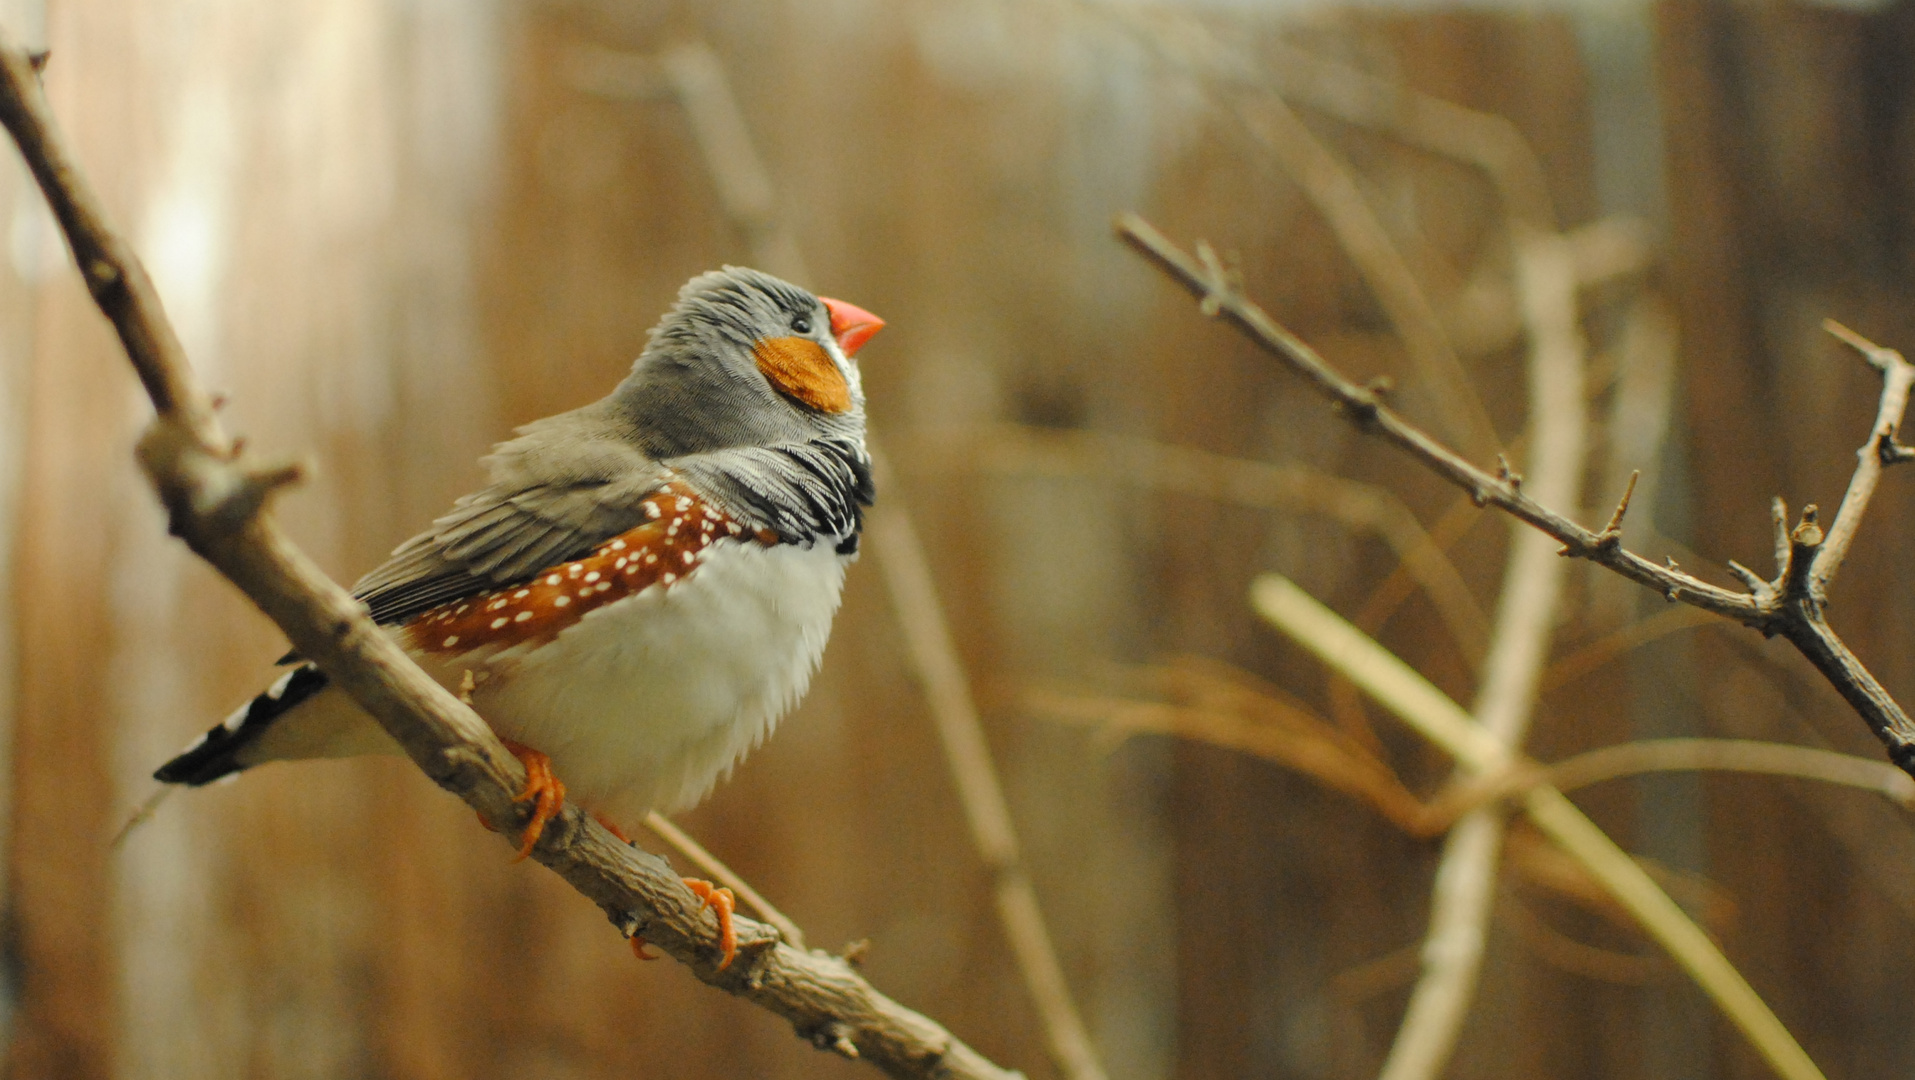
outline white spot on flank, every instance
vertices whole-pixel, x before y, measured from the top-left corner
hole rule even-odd
[[[507,604],[507,600],[501,599],[489,605],[487,610],[498,610],[503,609]]]
[[[571,602],[571,598],[562,595],[555,598],[553,602],[554,606],[560,608],[568,606]]]
[[[645,563],[649,565],[657,563],[657,555],[648,553],[645,557]]]
[[[662,582],[668,585],[676,581],[677,577],[678,576],[671,572],[665,572],[662,576]]]
[[[561,580],[561,576],[555,573],[548,576],[546,580],[546,585],[557,585]]]
[[[514,621],[522,623],[531,619],[534,614],[530,611],[522,611],[515,616]]]
[[[490,628],[495,630],[504,627],[509,622],[505,617],[500,617],[493,620],[490,625]]]
[[[614,550],[624,550],[627,546],[626,542],[621,539],[613,541],[610,546]]]
[[[726,528],[731,535],[737,535],[742,531],[740,526],[734,522],[726,522]]]
[[[685,552],[683,556],[684,562],[688,565],[693,564],[695,560],[695,555],[691,552]]]
[[[460,604],[453,613],[455,616],[464,614],[469,609],[469,605]]]
[[[691,498],[681,496],[676,500],[675,507],[678,511],[682,512],[688,510],[692,504]]]
[[[611,586],[611,582],[600,582],[595,586],[595,591],[600,592],[604,592],[609,590]]]
[[[584,577],[584,582],[594,582],[598,580],[600,576],[599,572],[594,571],[586,574]]]
[[[663,515],[658,506],[654,503],[648,502],[644,504],[648,518],[654,520],[658,519]]]
[[[520,589],[513,594],[513,599],[523,599],[530,595],[530,589]]]
[[[570,575],[575,577],[579,575],[583,569],[582,564],[578,563],[574,563],[567,567],[567,570]]]
[[[624,557],[620,557],[614,564],[614,569],[622,569],[627,565],[630,560]]]
[[[446,648],[450,648],[456,645],[460,639],[457,635],[452,635],[445,638],[442,643],[442,647]]]

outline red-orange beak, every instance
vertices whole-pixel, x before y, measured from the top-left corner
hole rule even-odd
[[[869,339],[885,326],[884,321],[870,312],[850,303],[826,297],[819,297],[830,313],[830,328],[841,349],[847,357],[853,356]]]

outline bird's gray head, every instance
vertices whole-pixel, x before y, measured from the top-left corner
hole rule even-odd
[[[860,374],[853,355],[884,323],[856,306],[817,296],[797,286],[749,268],[727,266],[692,278],[680,291],[677,301],[650,334],[650,343],[611,398],[647,455],[661,459],[731,447],[766,446],[827,440],[862,444],[865,419]]]

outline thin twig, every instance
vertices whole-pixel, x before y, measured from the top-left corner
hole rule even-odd
[[[963,668],[915,527],[894,493],[867,515],[866,533],[887,584],[910,656],[921,680],[979,856],[991,871],[1000,919],[1030,993],[1036,1003],[1059,1067],[1073,1080],[1100,1080],[1105,1074],[1074,1003],[1021,856],[1020,847]]]
[[[767,923],[777,928],[784,941],[801,951],[805,949],[804,935],[796,924],[768,901],[738,874],[670,820],[653,810],[648,814],[645,822],[648,828],[716,883],[729,889]]]
[[[1232,457],[1144,439],[1088,430],[1064,430],[1000,423],[918,436],[908,448],[940,451],[943,465],[988,473],[1074,477],[1097,475],[1114,481],[1254,508],[1299,510],[1320,514],[1350,528],[1371,532],[1389,546],[1412,581],[1422,589],[1465,655],[1478,656],[1488,636],[1488,620],[1456,567],[1396,494],[1294,461],[1266,462]]]
[[[1822,1074],[1757,994],[1709,938],[1654,881],[1645,870],[1555,788],[1541,784],[1523,794],[1518,804],[1540,830],[1579,861],[1610,892],[1695,980],[1778,1073],[1789,1080],[1821,1080]],[[1325,663],[1345,673],[1377,701],[1461,763],[1487,774],[1509,768],[1515,760],[1510,748],[1414,670],[1286,579],[1266,574],[1252,585],[1252,603],[1259,614]]]
[[[1390,442],[1485,505],[1492,504],[1563,542],[1565,555],[1590,560],[1663,595],[1727,617],[1768,634],[1784,636],[1820,671],[1886,746],[1890,760],[1915,776],[1915,724],[1822,617],[1824,604],[1807,584],[1808,574],[1779,572],[1776,580],[1749,592],[1737,592],[1707,583],[1675,567],[1656,564],[1578,524],[1510,484],[1469,463],[1379,401],[1374,394],[1339,374],[1311,349],[1227,283],[1218,280],[1141,218],[1125,214],[1117,223],[1120,236],[1198,298],[1212,302],[1221,316],[1336,402],[1359,428]],[[1884,420],[1897,421],[1908,400],[1905,393],[1884,394],[1866,450],[1902,457],[1900,450],[1884,449],[1878,436]],[[1794,529],[1783,549],[1794,559],[1813,560],[1823,540],[1819,529]],[[1896,354],[1882,350],[1892,360],[1884,376],[1903,381],[1910,366]]]
[[[1667,609],[1647,618],[1625,625],[1583,646],[1553,663],[1543,672],[1538,692],[1546,693],[1599,670],[1628,652],[1673,633],[1705,625],[1720,625],[1716,617],[1707,612],[1685,606]]]
[[[58,136],[31,59],[8,39],[0,38],[0,114],[53,207],[97,302],[112,321],[159,414],[140,443],[140,459],[169,510],[172,530],[237,586],[380,724],[436,783],[459,796],[505,836],[516,835],[527,808],[513,802],[524,773],[481,718],[418,668],[345,590],[329,579],[279,531],[265,508],[269,494],[295,477],[287,467],[251,469],[233,453],[130,248],[111,227]],[[1010,1077],[937,1024],[885,998],[843,961],[780,944],[773,929],[750,919],[738,919],[739,961],[720,971],[716,918],[661,860],[622,843],[573,806],[548,826],[533,855],[606,912],[624,934],[640,933],[704,981],[782,1015],[813,1045],[865,1059],[897,1077]]]
[[[1825,330],[1859,352],[1882,377],[1882,387],[1874,426],[1866,443],[1857,453],[1858,462],[1835,518],[1809,571],[1810,598],[1819,605],[1826,602],[1828,588],[1838,573],[1867,508],[1885,466],[1908,460],[1915,452],[1898,443],[1898,431],[1915,378],[1915,366],[1908,363],[1899,352],[1877,345],[1832,319],[1824,321]]]
[[[1915,780],[1889,763],[1816,748],[1751,740],[1703,738],[1668,738],[1624,743],[1583,753],[1548,766],[1546,774],[1549,783],[1565,792],[1605,781],[1648,773],[1690,771],[1721,771],[1793,777],[1873,791],[1907,809],[1915,809]]]

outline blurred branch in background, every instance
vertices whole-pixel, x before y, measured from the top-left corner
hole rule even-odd
[[[883,500],[866,512],[865,540],[879,561],[909,657],[922,684],[978,855],[991,873],[999,920],[1044,1028],[1054,1061],[1069,1080],[1103,1080],[1107,1076],[1071,992],[1022,856],[1010,811],[927,560],[893,471],[869,430],[867,444]],[[650,57],[595,48],[575,49],[572,58],[574,85],[603,96],[641,100],[668,98],[683,108],[726,215],[744,235],[757,268],[803,283],[812,282],[799,245],[777,210],[776,190],[716,54],[704,43],[688,43]]]
[[[1515,310],[1529,347],[1528,483],[1543,501],[1578,507],[1588,440],[1584,400],[1584,344],[1578,310],[1579,268],[1575,249],[1560,236],[1540,163],[1510,121],[1443,103],[1289,51],[1269,66],[1290,72],[1289,81],[1272,85],[1257,74],[1262,68],[1232,56],[1195,21],[1182,20],[1156,37],[1164,54],[1200,75],[1200,82],[1232,91],[1236,116],[1328,220],[1346,255],[1359,267],[1422,372],[1418,386],[1433,393],[1446,429],[1459,431],[1456,401],[1469,384],[1443,325],[1366,199],[1353,174],[1284,102],[1285,93],[1300,94],[1344,119],[1482,169],[1501,198],[1513,258]],[[1451,830],[1435,880],[1424,970],[1382,1074],[1388,1080],[1428,1080],[1441,1072],[1455,1048],[1480,972],[1502,834],[1501,818],[1485,810],[1467,815]],[[1513,534],[1495,621],[1483,663],[1474,715],[1510,747],[1520,747],[1530,726],[1539,673],[1547,657],[1566,571],[1545,539],[1525,530]],[[1481,461],[1500,448],[1492,428],[1484,439],[1470,424],[1463,449]],[[1488,426],[1473,392],[1469,417]],[[1513,478],[1505,457],[1496,453],[1506,479]]]
[[[1542,784],[1529,789],[1518,801],[1533,823],[1582,865],[1683,966],[1776,1071],[1788,1080],[1814,1080],[1823,1076],[1796,1041],[1709,938],[1628,854],[1619,847],[1555,788]],[[1339,669],[1426,738],[1478,774],[1497,774],[1516,764],[1509,747],[1408,666],[1285,579],[1268,574],[1253,585],[1252,602],[1259,614],[1325,663]]]
[[[250,466],[222,430],[137,257],[113,229],[57,134],[33,58],[0,38],[0,112],[59,221],[91,293],[114,327],[158,414],[140,443],[141,462],[169,510],[171,530],[236,585],[285,631],[296,649],[315,660],[367,709],[435,782],[466,800],[492,828],[510,836],[526,812],[514,799],[524,777],[509,753],[475,713],[418,669],[342,587],[331,581],[279,531],[266,510],[271,494],[301,479],[296,465]],[[739,943],[746,959],[721,972],[715,958],[716,921],[665,864],[615,839],[575,807],[566,807],[534,852],[540,861],[601,907],[627,935],[642,931],[649,941],[689,966],[700,979],[785,1016],[804,1039],[848,1057],[861,1057],[896,1076],[1010,1077],[930,1020],[882,997],[841,959],[794,949],[764,925],[739,919]]]
[[[913,466],[1004,475],[1099,479],[1242,506],[1322,515],[1350,529],[1374,534],[1390,548],[1408,578],[1421,588],[1466,656],[1479,656],[1488,635],[1488,621],[1468,586],[1438,545],[1397,496],[1383,488],[1340,477],[1299,462],[1267,462],[1223,456],[1196,449],[1103,432],[996,424],[972,429],[938,429],[935,433],[915,435],[899,447]]]

